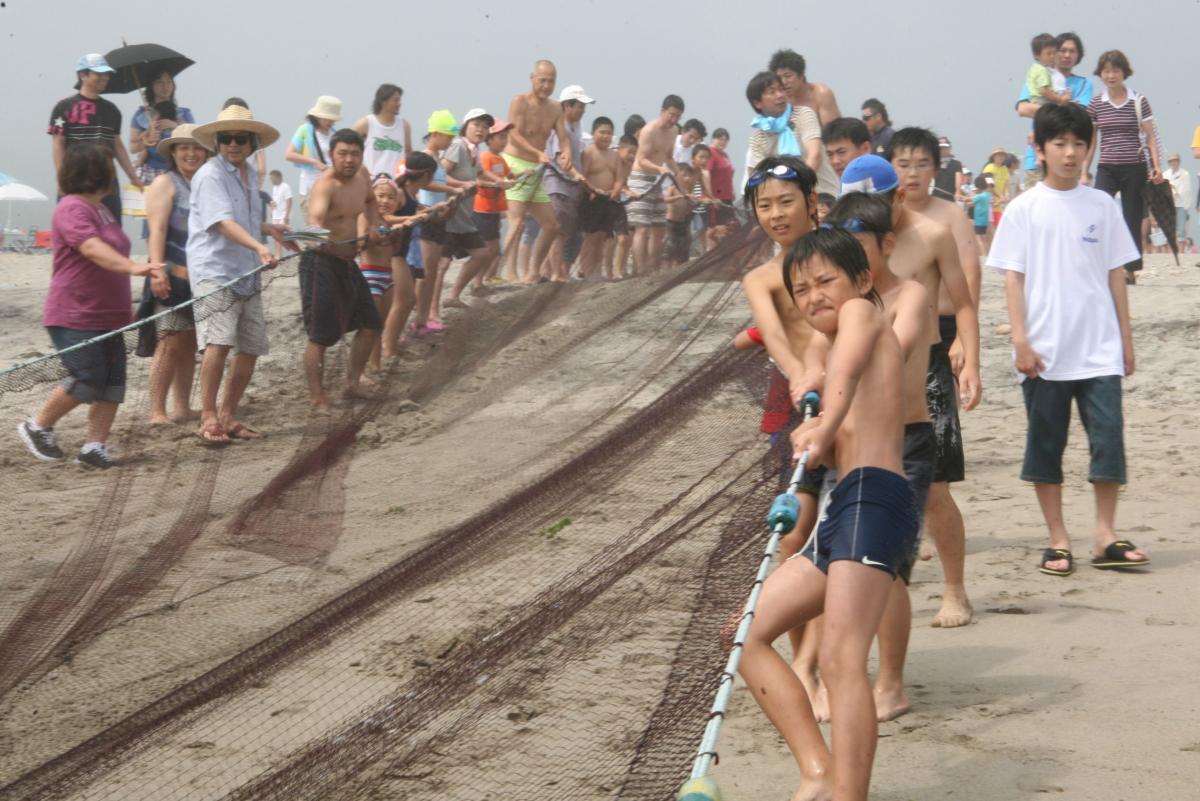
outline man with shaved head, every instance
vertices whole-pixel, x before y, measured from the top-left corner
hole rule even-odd
[[[509,122],[513,125],[503,157],[518,181],[506,194],[508,204],[507,217],[509,225],[504,248],[507,270],[510,275],[516,270],[516,257],[527,210],[540,226],[541,232],[535,244],[529,270],[520,277],[524,283],[538,282],[538,268],[544,261],[560,229],[541,175],[520,180],[521,175],[536,170],[539,165],[550,160],[545,151],[550,134],[554,131],[560,144],[559,159],[561,168],[569,171],[573,155],[564,122],[561,104],[552,99],[557,77],[555,65],[547,60],[539,60],[530,75],[531,91],[515,96],[510,104]]]

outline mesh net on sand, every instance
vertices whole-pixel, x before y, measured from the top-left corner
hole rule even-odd
[[[728,344],[746,315],[734,278],[761,241],[740,231],[685,268],[622,283],[550,285],[491,299],[456,319],[443,338],[416,342],[378,377],[371,398],[340,406],[332,417],[309,413],[298,353],[303,337],[287,266],[264,282],[274,353],[260,361],[244,414],[271,432],[266,441],[218,450],[198,448],[189,430],[144,425],[144,392],[133,389],[116,431],[126,466],[98,475],[9,457],[2,483],[8,520],[30,521],[4,545],[0,582],[0,799],[153,798],[653,799],[670,797],[689,770],[723,661],[717,634],[723,622],[741,603],[761,553],[763,517],[775,491],[775,463],[755,433],[767,376],[761,355],[734,352]],[[37,405],[62,368],[48,358],[30,375],[0,379],[0,422],[10,430]],[[133,360],[129,387],[144,385],[145,364]],[[335,381],[345,351],[333,348],[328,358]]]

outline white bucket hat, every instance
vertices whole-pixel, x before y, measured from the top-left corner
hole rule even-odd
[[[338,98],[331,96],[320,96],[312,108],[306,113],[311,116],[336,122],[342,120],[342,101]]]

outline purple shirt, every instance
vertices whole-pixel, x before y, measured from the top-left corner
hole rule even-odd
[[[77,248],[90,238],[98,238],[127,258],[130,252],[130,242],[119,223],[105,207],[92,205],[79,196],[67,195],[58,203],[52,219],[52,238],[53,258],[51,282],[44,306],[43,324],[86,331],[110,331],[129,324],[132,320],[131,284],[128,274],[104,269],[81,254]]]

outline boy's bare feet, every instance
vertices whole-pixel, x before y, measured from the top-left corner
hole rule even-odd
[[[942,607],[931,623],[931,627],[950,628],[965,626],[971,622],[973,614],[973,608],[966,594],[964,587],[951,587],[947,586],[944,590]]]
[[[936,554],[936,547],[930,538],[922,536],[920,541],[918,557],[921,561],[930,561]]]
[[[313,412],[317,414],[330,414],[332,411],[332,407],[327,397],[323,395],[320,398],[314,398],[311,402],[311,407]]]
[[[198,410],[190,409],[176,409],[170,416],[170,421],[176,423],[200,419],[200,414]]]
[[[831,721],[831,713],[827,689],[823,682],[818,681],[817,689],[814,696],[810,696],[814,715],[818,723],[827,722]]]
[[[873,691],[875,703],[877,721],[882,722],[891,721],[911,711],[911,705],[902,686],[894,687],[881,687],[877,685]]]
[[[148,425],[163,425],[172,423],[174,420],[164,414],[155,413],[150,415],[147,420]]]

